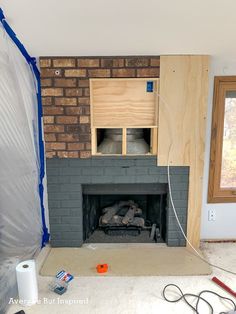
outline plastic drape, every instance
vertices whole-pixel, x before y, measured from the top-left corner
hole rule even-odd
[[[9,297],[14,297],[16,292],[15,267],[19,261],[33,257],[40,249],[42,241],[42,222],[39,192],[39,171],[40,173],[38,142],[38,121],[36,89],[37,87],[34,76],[29,66],[14,43],[9,37],[0,23],[0,313],[5,313],[5,308],[9,301]]]

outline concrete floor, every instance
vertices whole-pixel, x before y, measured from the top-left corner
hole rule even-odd
[[[22,309],[28,314],[63,314],[61,313],[74,314],[78,313],[87,314],[126,314],[144,314],[148,313],[181,314],[194,313],[184,302],[174,303],[169,303],[164,300],[162,296],[162,291],[165,285],[172,283],[179,285],[184,292],[193,293],[198,293],[202,290],[212,290],[227,297],[231,296],[215,285],[211,280],[212,276],[216,276],[236,291],[236,276],[224,272],[217,269],[213,269],[213,274],[209,276],[173,277],[107,277],[103,278],[93,277],[78,277],[73,280],[66,294],[60,297],[48,290],[48,285],[52,277],[45,277],[39,276],[38,280],[39,284],[39,296],[41,303],[27,308],[23,308],[18,305],[12,305],[6,314],[12,314]],[[232,270],[236,272],[236,243],[225,243],[215,244],[203,243],[202,249],[210,262]],[[231,311],[232,307],[229,304],[220,302],[216,297],[207,296],[208,301],[214,305],[215,313]],[[47,247],[41,253],[37,261],[39,268],[42,263],[48,251]],[[206,314],[210,313],[205,306],[200,306],[200,313]],[[77,303],[69,305],[68,302]],[[173,292],[172,297],[177,296]]]

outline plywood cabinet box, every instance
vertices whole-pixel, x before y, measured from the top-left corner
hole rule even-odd
[[[126,79],[90,79],[90,92],[91,114],[92,144],[92,155],[101,155],[98,151],[98,142],[100,131],[108,129],[120,129],[122,134],[122,148],[120,154],[123,155],[128,155],[127,144],[127,129],[139,129],[150,130],[148,140],[150,147],[149,152],[146,154],[156,155],[157,151],[157,139],[158,117],[158,97],[159,79],[155,78],[130,78]]]

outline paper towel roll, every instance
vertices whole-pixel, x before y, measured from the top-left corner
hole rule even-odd
[[[33,260],[28,260],[20,263],[16,266],[16,273],[19,299],[22,305],[29,306],[36,303],[38,300],[38,292],[37,281],[36,272],[35,261]]]

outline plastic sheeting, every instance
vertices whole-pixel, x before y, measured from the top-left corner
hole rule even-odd
[[[42,237],[43,233],[39,190],[40,164],[39,151],[38,114],[37,110],[38,106],[36,92],[37,86],[34,75],[29,65],[25,60],[18,48],[10,38],[0,23],[0,313],[5,313],[5,308],[9,301],[9,297],[14,297],[16,292],[15,267],[19,261],[33,257],[41,249]]]

